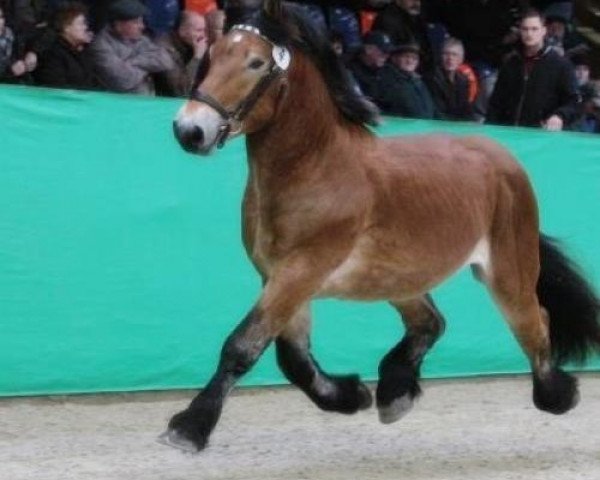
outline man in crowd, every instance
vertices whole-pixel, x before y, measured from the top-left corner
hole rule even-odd
[[[434,12],[436,19],[444,24],[452,37],[461,39],[464,45],[466,61],[473,69],[478,78],[479,90],[475,108],[479,115],[484,114],[496,81],[499,69],[505,57],[513,48],[518,39],[518,34],[516,26],[522,14],[523,0],[435,0],[436,8]]]
[[[562,130],[575,119],[578,107],[578,96],[573,68],[569,61],[565,59],[544,43],[546,32],[543,16],[539,12],[532,10],[525,13],[520,23],[519,30],[521,45],[500,69],[497,82],[490,101],[487,114],[487,122],[493,124],[541,127],[553,131]]]
[[[208,43],[205,18],[201,14],[191,11],[184,11],[180,17],[178,26],[173,32],[160,38],[157,43],[165,48],[171,57],[174,67],[164,72],[157,77],[157,90],[159,95],[182,97],[188,95],[194,81],[199,66],[207,50]]]
[[[579,89],[590,82],[590,63],[589,58],[584,54],[580,55],[576,55],[571,58],[571,61],[574,67],[575,71],[575,75],[577,86]]]
[[[358,53],[348,66],[360,89],[363,94],[373,100],[377,98],[377,86],[381,69],[385,64],[389,57],[389,53],[392,48],[392,44],[388,36],[382,32],[372,31],[364,35],[362,47]]]
[[[413,118],[432,119],[435,115],[435,108],[430,93],[417,71],[420,59],[420,50],[418,45],[413,43],[396,46],[390,54],[390,59],[382,69],[378,89],[378,97],[376,102],[383,112],[392,115]]]
[[[469,86],[468,79],[458,70],[464,59],[464,47],[461,41],[450,37],[443,43],[440,66],[430,75],[425,78],[430,91],[440,119],[469,121],[475,119],[469,99]]]
[[[109,24],[103,28],[91,46],[92,60],[98,77],[103,86],[108,90],[124,93],[154,95],[155,91],[153,75],[167,71],[174,67],[173,61],[166,50],[153,42],[143,34],[144,28],[143,17],[147,11],[144,5],[137,0],[116,0],[109,8]]]

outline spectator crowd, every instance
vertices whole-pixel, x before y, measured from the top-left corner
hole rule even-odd
[[[600,133],[600,82],[592,78],[587,42],[574,27],[572,2],[545,0],[298,0],[294,1],[329,37],[354,86],[386,114],[412,118],[453,120],[536,127],[553,131],[566,130]],[[210,47],[230,25],[241,22],[261,7],[262,0],[82,0],[78,2],[59,0],[0,0],[0,82],[61,88],[100,90],[133,94],[183,97],[188,94]]]

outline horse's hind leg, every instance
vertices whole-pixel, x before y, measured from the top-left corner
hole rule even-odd
[[[282,371],[290,382],[297,386],[320,408],[324,410],[350,414],[362,409],[370,408],[372,402],[372,397],[368,388],[362,383],[357,375],[337,376],[329,375],[323,372],[310,353],[310,331],[311,325],[310,310],[307,303],[296,315],[276,340],[277,361]]]
[[[517,340],[526,354],[531,365],[533,376],[533,398],[535,406],[542,410],[557,414],[564,413],[577,405],[578,395],[576,379],[563,371],[553,364],[551,356],[551,347],[549,337],[549,324],[546,311],[540,307],[536,293],[533,285],[524,291],[518,288],[519,282],[516,277],[501,274],[494,274],[488,285],[495,299],[503,311],[512,330]]]
[[[533,375],[533,397],[536,407],[542,410],[558,414],[563,413],[575,406],[578,399],[577,384],[575,378],[559,369],[552,360],[549,326],[549,320],[546,310],[540,306],[536,291],[540,269],[539,256],[539,235],[536,222],[531,221],[535,204],[518,197],[519,214],[512,213],[505,218],[497,219],[490,242],[490,256],[488,265],[483,269],[483,279],[495,300],[503,312],[516,338],[530,362]]]
[[[384,356],[379,366],[379,380],[376,396],[380,422],[385,423],[391,423],[399,419],[410,410],[416,397],[422,393],[419,386],[420,366],[426,353],[443,333],[445,328],[444,318],[435,306],[430,295],[400,303],[391,302],[401,314],[406,328],[406,332],[402,340]]]

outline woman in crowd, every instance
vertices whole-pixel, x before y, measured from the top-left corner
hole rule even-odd
[[[40,64],[35,76],[38,84],[51,87],[81,89],[96,89],[99,85],[92,68],[87,48],[92,39],[92,35],[87,22],[85,6],[79,3],[73,2],[60,7],[55,15],[54,26],[57,32],[57,36],[50,48],[43,53],[40,59]]]

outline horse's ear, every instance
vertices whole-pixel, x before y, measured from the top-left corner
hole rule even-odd
[[[281,19],[283,15],[282,3],[281,0],[264,0],[263,7],[264,12],[269,16],[275,19]]]

